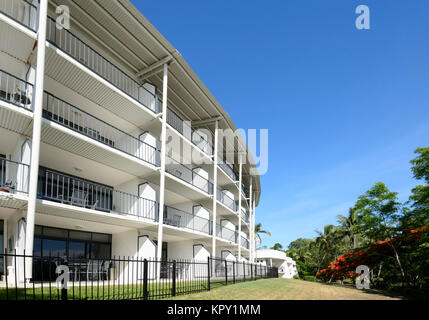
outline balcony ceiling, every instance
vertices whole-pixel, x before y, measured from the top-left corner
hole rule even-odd
[[[52,0],[50,4],[59,5],[63,4],[69,6],[72,19],[72,26],[85,26],[86,31],[90,31],[98,45],[117,61],[128,67],[128,72],[132,77],[141,70],[170,55],[174,57],[175,63],[170,65],[169,90],[169,105],[185,119],[190,119],[195,121],[220,116],[224,117],[220,124],[220,128],[230,128],[234,131],[236,128],[229,116],[179,53],[128,0],[107,1],[103,0]],[[244,182],[248,185],[250,166],[254,167],[254,160],[249,150],[249,159],[243,167]],[[160,92],[162,88],[162,74],[158,73],[145,80],[157,86]],[[260,182],[259,175],[253,177],[253,187],[256,192],[256,203],[259,203],[260,191]],[[239,141],[240,147],[235,147],[236,151],[248,150],[245,142],[240,136]],[[213,131],[213,126],[207,128]]]

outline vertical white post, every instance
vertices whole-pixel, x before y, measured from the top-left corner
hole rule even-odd
[[[158,224],[157,255],[157,260],[161,261],[162,252],[163,232],[163,223],[165,196],[165,176],[166,154],[166,134],[167,108],[168,74],[168,65],[164,63],[163,84],[162,119],[161,145],[160,168],[160,181],[159,204]],[[157,279],[160,279],[160,263],[157,268]]]
[[[241,219],[242,205],[242,157],[240,154],[239,163],[239,199],[238,218],[238,240],[237,238],[238,246],[238,261],[242,260],[241,259],[241,223],[242,217]]]
[[[36,75],[36,79],[34,93],[33,123],[32,140],[32,147],[30,167],[29,192],[27,214],[25,249],[26,255],[33,255],[35,216],[37,191],[39,164],[41,132],[42,116],[42,110],[44,83],[45,63],[46,35],[47,16],[48,0],[41,0],[39,5],[38,28],[37,64]],[[26,268],[26,278],[28,279],[32,278],[32,268]],[[32,265],[32,260],[30,259],[26,261],[28,267]]]
[[[248,202],[249,212],[248,218],[249,222],[248,224],[249,226],[249,261],[252,261],[253,257],[253,253],[252,251],[253,247],[252,240],[254,230],[252,230],[252,206],[253,192],[252,187],[253,189],[252,180],[250,176],[249,196],[250,198]]]
[[[216,257],[216,228],[217,206],[217,184],[218,150],[218,122],[216,119],[215,123],[214,142],[214,156],[213,160],[214,164],[213,173],[213,201],[212,222],[212,257]]]
[[[252,223],[253,237],[252,242],[253,240],[253,251],[252,255],[253,257],[253,261],[255,261],[256,255],[256,235],[254,229],[255,231],[255,220],[256,216],[255,199],[253,199],[252,210]]]

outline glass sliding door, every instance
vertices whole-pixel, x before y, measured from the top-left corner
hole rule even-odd
[[[88,270],[87,266],[92,263],[90,259],[96,259],[98,263],[103,263],[103,261],[111,259],[111,243],[112,239],[110,234],[104,234],[39,226],[35,226],[34,255],[37,257],[34,261],[35,274],[33,278],[37,281],[44,281],[49,280],[48,276],[52,277],[52,271],[55,271],[57,264],[64,263],[66,258],[75,278],[84,279],[88,276]],[[56,257],[51,260],[50,257]]]

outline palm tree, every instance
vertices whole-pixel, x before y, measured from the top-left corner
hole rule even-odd
[[[340,227],[341,233],[345,236],[349,237],[350,245],[350,249],[356,249],[357,247],[357,242],[359,219],[358,211],[356,207],[354,207],[349,209],[349,213],[348,216],[338,215],[337,218],[341,226]]]
[[[282,250],[283,248],[283,246],[279,243],[275,243],[273,247],[270,249],[277,250]]]
[[[316,232],[319,236],[315,238],[315,242],[314,242],[313,246],[315,246],[321,255],[323,252],[322,258],[319,257],[317,272],[319,272],[322,264],[328,254],[330,253],[333,246],[334,242],[336,239],[336,229],[334,225],[326,225],[324,226],[324,230],[322,233],[320,230],[316,230]]]
[[[261,223],[257,223],[256,225],[255,223],[255,235],[258,240],[259,244],[261,244],[261,240],[262,242],[260,235],[262,234],[266,234],[267,236],[271,236],[271,233],[269,231],[265,230],[262,229],[262,227]]]

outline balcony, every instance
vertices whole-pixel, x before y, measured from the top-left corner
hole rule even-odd
[[[0,0],[0,12],[19,24],[24,26],[35,32],[37,31],[37,10],[38,12],[37,6],[33,4],[26,0]]]
[[[246,213],[242,211],[241,213],[241,217],[243,221],[247,224],[249,224],[249,219]]]
[[[237,232],[222,226],[221,224],[217,223],[216,226],[216,236],[219,238],[232,242],[237,243],[238,232],[237,234]]]
[[[0,99],[7,102],[19,107],[32,111],[32,103],[31,98],[33,94],[33,85],[30,83],[20,79],[9,73],[5,71],[0,69]]]
[[[200,232],[209,235],[212,233],[211,222],[210,220],[206,219],[184,211],[169,206],[165,206],[164,215],[164,224],[180,228],[188,229],[188,230]]]
[[[241,246],[247,249],[249,249],[249,240],[246,238],[242,236],[241,237]]]
[[[123,215],[129,215],[154,221],[157,221],[158,212],[156,201],[151,200],[139,197],[131,194],[116,190],[111,187],[81,179],[46,169],[41,169],[39,173],[38,194],[38,198],[42,200],[47,200],[59,203],[87,209],[96,210],[105,213],[113,213]]]
[[[166,157],[166,172],[167,172],[179,179],[186,182],[191,185],[206,193],[210,195],[213,194],[213,184],[209,180],[195,172],[191,169],[175,160],[167,156]]]
[[[28,193],[29,179],[29,165],[14,161],[3,158],[0,158],[0,191],[8,193],[14,193],[19,192],[24,193]]]
[[[231,198],[227,195],[220,189],[218,187],[217,192],[217,200],[232,210],[236,212],[237,210],[237,203]]]
[[[82,110],[45,91],[43,103],[43,117],[48,120],[54,122],[103,144],[104,145],[117,150],[155,166],[159,166],[159,153],[156,147],[152,146],[97,118]]]
[[[185,138],[198,148],[201,151],[207,155],[212,155],[213,151],[213,146],[209,143],[208,139],[195,130],[178,115],[169,107],[167,107],[167,124],[168,124]]]
[[[0,69],[0,126],[6,129],[22,134],[29,134],[27,131],[32,121],[32,105],[33,85],[16,77],[9,73]]]
[[[0,207],[4,207],[14,209],[19,209],[23,207],[27,201],[26,194],[28,194],[29,182],[29,165],[14,161],[3,158],[0,158]]]
[[[237,176],[234,170],[232,165],[228,164],[218,156],[218,165],[234,182],[238,180]]]
[[[137,126],[142,127],[150,123],[158,112],[158,100],[155,93],[150,91],[145,85],[141,84],[128,74],[109,60],[79,37],[70,31],[65,29],[59,30],[54,19],[48,16],[47,27],[47,39],[48,45],[46,53],[46,75],[59,82],[85,97]]]
[[[0,51],[5,53],[22,61],[27,61],[34,48],[34,44],[37,39],[37,6],[30,3],[32,1],[24,0],[0,0]]]

